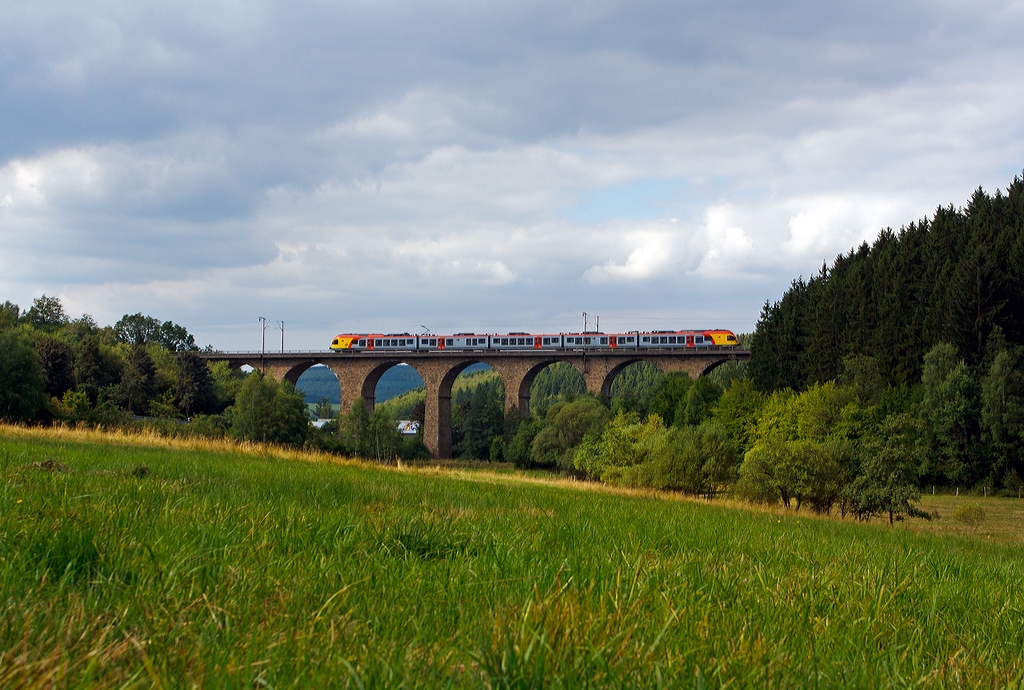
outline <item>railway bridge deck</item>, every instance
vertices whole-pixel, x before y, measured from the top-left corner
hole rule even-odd
[[[248,365],[279,381],[283,379],[296,383],[303,372],[315,365],[322,364],[330,368],[340,383],[342,412],[348,411],[359,396],[363,398],[369,411],[373,411],[377,382],[388,369],[403,363],[413,367],[423,379],[426,392],[423,440],[435,458],[451,458],[451,390],[456,377],[471,364],[484,363],[499,373],[504,381],[506,414],[515,406],[523,415],[529,412],[531,384],[538,373],[554,362],[566,362],[581,372],[590,394],[609,396],[612,384],[617,374],[630,364],[641,361],[650,362],[664,372],[681,371],[695,379],[724,362],[749,359],[750,351],[723,347],[710,347],[695,350],[619,349],[501,351],[485,350],[463,350],[390,352],[306,351],[272,353],[250,352],[227,352],[201,353],[203,358],[211,362],[226,361],[233,369]]]

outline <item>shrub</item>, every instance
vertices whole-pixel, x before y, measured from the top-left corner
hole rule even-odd
[[[966,502],[959,505],[952,511],[951,516],[953,520],[972,527],[978,526],[985,518],[985,511],[978,503],[972,502]]]

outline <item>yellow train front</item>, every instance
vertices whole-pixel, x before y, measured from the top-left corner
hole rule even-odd
[[[372,336],[365,334],[339,334],[331,341],[330,350],[363,350],[367,349],[368,338],[372,338]]]
[[[713,344],[717,346],[735,347],[739,345],[738,337],[732,331],[726,330],[709,330],[704,332],[705,339],[710,338]]]

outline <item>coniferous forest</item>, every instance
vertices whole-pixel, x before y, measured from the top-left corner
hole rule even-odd
[[[1016,178],[1005,194],[1000,190],[991,196],[978,189],[966,207],[958,209],[951,206],[938,209],[932,218],[907,225],[899,231],[883,230],[872,245],[866,243],[837,259],[809,280],[797,279],[779,302],[766,303],[752,340],[753,357],[748,373],[759,390],[800,389],[841,376],[845,358],[859,354],[875,358],[888,386],[913,386],[920,383],[924,355],[938,343],[949,343],[969,367],[981,367],[1003,348],[1024,345],[1024,181]]]

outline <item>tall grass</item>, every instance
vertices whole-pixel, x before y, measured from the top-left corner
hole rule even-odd
[[[5,429],[0,438],[0,686],[541,687],[872,686],[1019,686],[1024,678],[1024,547],[622,494],[579,491],[562,486],[461,471],[396,471],[355,464],[299,462],[300,456],[261,447],[250,453],[215,442],[146,443],[144,439]]]

